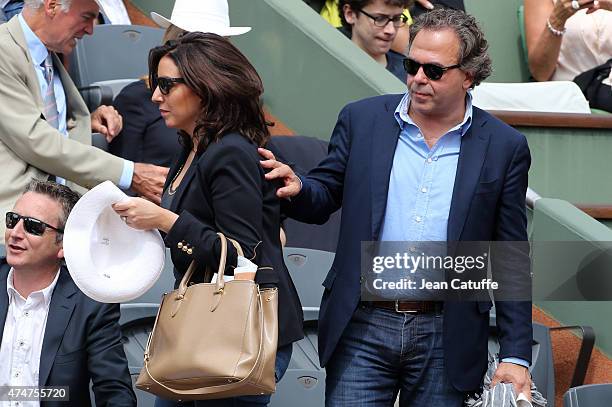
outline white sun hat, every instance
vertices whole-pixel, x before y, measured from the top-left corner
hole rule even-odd
[[[172,24],[186,31],[193,32],[197,31],[202,32],[213,33],[222,36],[234,36],[243,34],[251,30],[251,27],[231,27],[230,24],[228,3],[227,0],[176,0],[172,13],[171,18],[169,19],[155,12],[150,14],[155,23],[163,28],[167,28]]]
[[[66,222],[63,241],[64,255],[69,272],[77,287],[85,294],[96,301],[108,303],[118,303],[132,300],[142,295],[152,287],[160,276],[164,266],[165,256],[165,245],[158,230],[141,231],[128,226],[112,208],[112,204],[130,198],[109,181],[106,181],[87,192],[75,205]]]

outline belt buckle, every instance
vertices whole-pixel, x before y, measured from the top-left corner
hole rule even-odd
[[[400,310],[399,307],[399,300],[396,300],[395,303],[395,311],[399,313],[406,313],[415,314],[419,312],[416,310]]]

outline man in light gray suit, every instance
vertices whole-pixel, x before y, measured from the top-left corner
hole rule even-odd
[[[90,115],[78,91],[55,53],[70,54],[78,39],[93,33],[93,23],[99,12],[98,0],[27,0],[22,13],[0,27],[0,113],[0,160],[3,166],[0,176],[0,215],[9,210],[30,180],[57,177],[58,181],[90,188],[108,179],[123,188],[130,188],[143,196],[158,203],[167,172],[166,168],[123,160],[91,146],[91,132],[101,132],[110,141],[122,128],[122,118],[112,107],[103,106]],[[0,233],[4,232],[4,225],[0,225]]]

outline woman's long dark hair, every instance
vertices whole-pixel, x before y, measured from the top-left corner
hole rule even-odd
[[[217,141],[230,132],[238,132],[259,146],[264,146],[270,136],[262,107],[261,96],[263,92],[263,85],[261,79],[255,69],[244,55],[226,39],[215,34],[194,32],[187,34],[175,41],[169,41],[164,45],[151,49],[149,56],[149,83],[155,84],[159,62],[166,55],[172,58],[189,88],[201,98],[201,112],[196,122],[193,137],[198,143],[197,152],[202,153],[210,143]],[[192,138],[183,131],[179,131],[181,142],[186,148],[193,148],[194,144]]]

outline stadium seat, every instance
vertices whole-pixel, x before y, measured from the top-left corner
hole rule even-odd
[[[112,104],[113,98],[112,90],[110,87],[98,85],[91,85],[78,88],[80,94],[84,101],[90,113],[94,112],[99,106],[104,105],[108,105]]]
[[[564,395],[564,407],[598,407],[609,406],[612,402],[612,383],[606,383],[604,384],[593,384],[570,388]]]
[[[287,406],[300,407],[323,406],[325,394],[325,369],[320,367],[318,353],[318,336],[317,325],[320,302],[323,291],[322,283],[332,264],[335,254],[330,252],[302,248],[286,247],[283,250],[286,264],[299,295],[304,313],[304,338],[293,345],[293,352],[289,367],[272,398],[269,407],[283,407]]]
[[[283,250],[285,263],[288,269],[298,293],[304,312],[305,321],[314,321],[318,320],[318,314],[323,288],[322,283],[331,267],[335,254],[330,252],[302,248],[286,247]]]
[[[78,42],[76,48],[70,56],[69,72],[77,87],[81,88],[90,85],[95,82],[140,77],[148,72],[148,55],[151,48],[160,45],[164,31],[158,28],[132,25],[100,25],[95,28],[93,35],[85,37]]]
[[[123,88],[131,83],[135,82],[140,79],[133,79],[117,79],[111,80],[99,81],[92,83],[92,86],[96,86],[105,87],[110,89],[111,99],[111,103],[123,89]]]
[[[92,133],[92,146],[96,147],[104,151],[108,151],[108,143],[105,136],[100,133]]]

